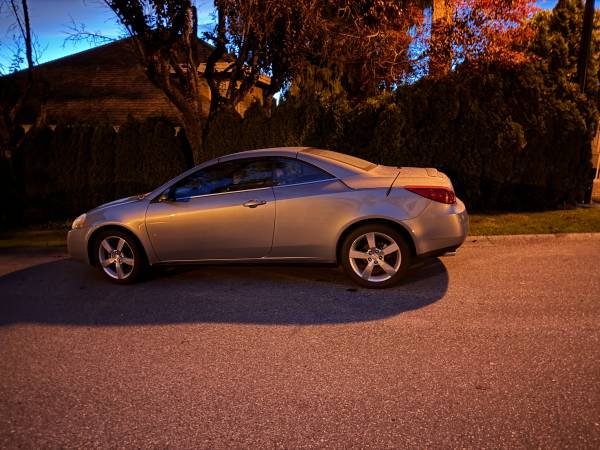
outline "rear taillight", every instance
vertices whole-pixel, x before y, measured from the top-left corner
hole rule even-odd
[[[434,201],[447,204],[452,204],[456,203],[456,195],[451,189],[443,187],[435,187],[413,186],[405,186],[404,189]]]

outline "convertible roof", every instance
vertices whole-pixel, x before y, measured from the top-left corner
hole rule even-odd
[[[375,175],[370,173],[371,169],[378,167],[376,164],[348,155],[328,150],[311,147],[276,147],[239,152],[222,156],[217,160],[220,162],[249,157],[272,156],[284,156],[306,161],[315,165],[330,173],[338,178],[342,178],[360,175],[364,176]]]
[[[311,147],[275,147],[273,148],[268,148],[244,151],[225,155],[219,158],[220,161],[223,161],[231,159],[237,159],[241,157],[263,156],[279,155],[284,154],[290,157],[295,157],[299,152],[303,152]]]

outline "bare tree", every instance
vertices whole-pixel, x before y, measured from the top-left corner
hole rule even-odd
[[[235,1],[217,0],[215,4],[217,23],[214,31],[209,34],[214,44],[206,58],[207,43],[201,43],[198,37],[196,9],[192,0],[103,0],[124,27],[136,50],[141,64],[149,80],[163,92],[180,113],[195,163],[200,163],[204,159],[202,147],[202,136],[207,124],[203,95],[207,84],[210,94],[209,117],[221,108],[233,108],[244,99],[266,71],[261,46],[265,46],[265,27],[255,21],[246,24],[244,30],[232,37],[231,32],[236,29],[231,19],[235,13]],[[103,43],[107,38],[100,33],[90,32],[84,25],[72,22],[67,31],[67,41],[87,40],[92,43]],[[247,6],[276,5],[275,1],[256,2],[252,1],[239,3],[244,9],[244,13],[250,12]],[[274,89],[268,96],[278,91],[282,83],[276,83]]]
[[[364,95],[368,88],[393,85],[409,67],[407,48],[411,40],[409,30],[422,19],[421,1],[403,0],[215,0],[215,25],[213,30],[203,35],[213,46],[206,61],[200,59],[194,8],[192,0],[104,0],[127,30],[138,51],[141,63],[151,81],[162,90],[181,113],[196,163],[202,160],[202,130],[206,130],[201,101],[201,89],[205,81],[210,92],[209,119],[218,109],[234,109],[263,80],[265,98],[269,98],[294,79],[312,69],[333,68],[344,80],[346,89],[356,95]]]
[[[78,22],[76,22],[71,16],[70,23],[66,25],[66,29],[64,31],[66,37],[63,43],[63,48],[69,43],[75,45],[84,40],[89,46],[97,46],[108,43],[117,41],[118,39],[106,35],[99,31],[93,31],[88,29],[86,24]]]
[[[15,71],[20,69],[22,62],[26,61],[25,73],[20,76],[18,81],[13,77],[0,77],[0,164],[4,165],[3,177],[0,181],[6,201],[3,210],[0,214],[0,225],[4,222],[8,223],[18,221],[20,213],[18,205],[19,179],[14,168],[14,154],[24,136],[18,123],[19,115],[25,103],[32,94],[35,82],[34,65],[36,61],[35,43],[29,16],[29,6],[26,0],[0,0],[0,10],[8,11],[14,21],[11,26],[15,31],[13,61],[11,69]],[[26,58],[22,59],[23,50]]]
[[[285,0],[215,0],[216,23],[212,32],[204,33],[204,37],[214,45],[214,50],[208,58],[204,72],[211,94],[210,110],[212,114],[219,109],[232,109],[247,96],[260,80],[262,76],[268,76],[269,80],[264,85],[264,96],[268,98],[280,91],[283,85],[290,81],[295,70],[298,52],[307,11],[317,2],[310,0],[295,1]],[[271,103],[265,102],[265,107],[269,107]]]
[[[25,72],[25,81],[17,88],[13,85],[14,81],[3,78],[0,84],[0,144],[4,153],[11,151],[10,144],[18,126],[17,117],[33,88],[34,82],[34,43],[29,14],[29,8],[27,0],[1,0],[0,8],[8,10],[13,18],[14,22],[13,26],[17,31],[15,39],[15,53],[13,57],[13,61],[20,61],[20,53],[24,48],[26,65]]]
[[[142,0],[138,1],[122,0],[104,0],[108,7],[112,9],[131,37],[149,80],[162,90],[176,108],[180,111],[183,123],[195,163],[203,161],[202,146],[202,123],[204,119],[201,100],[201,75],[198,70],[201,62],[199,55],[195,9],[190,0]]]

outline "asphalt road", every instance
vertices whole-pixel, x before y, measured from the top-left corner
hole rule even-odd
[[[435,260],[414,272],[412,281],[385,291],[356,290],[335,268],[214,268],[161,272],[145,283],[122,288],[107,284],[91,269],[48,252],[5,252],[0,255],[0,448],[84,447],[189,448],[325,448],[475,447],[600,448],[600,240],[570,242],[559,239],[540,243],[507,242],[475,244],[459,250],[457,257]]]

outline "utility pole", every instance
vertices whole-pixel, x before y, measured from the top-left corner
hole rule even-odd
[[[577,80],[579,84],[581,93],[585,92],[587,70],[591,49],[591,44],[594,15],[594,0],[586,0],[584,12],[582,33],[581,37],[580,50],[577,67]]]
[[[595,9],[594,8],[594,0],[586,0],[584,11],[583,24],[580,45],[580,50],[577,67],[577,80],[580,88],[580,92],[585,93],[587,71],[591,50],[591,44]],[[598,164],[600,164],[600,159],[595,162],[595,166],[590,173],[590,184],[584,196],[584,203],[590,204],[594,195],[594,181],[598,175]],[[597,145],[599,129],[597,127],[596,136],[593,143]],[[594,163],[593,158],[591,163]]]

